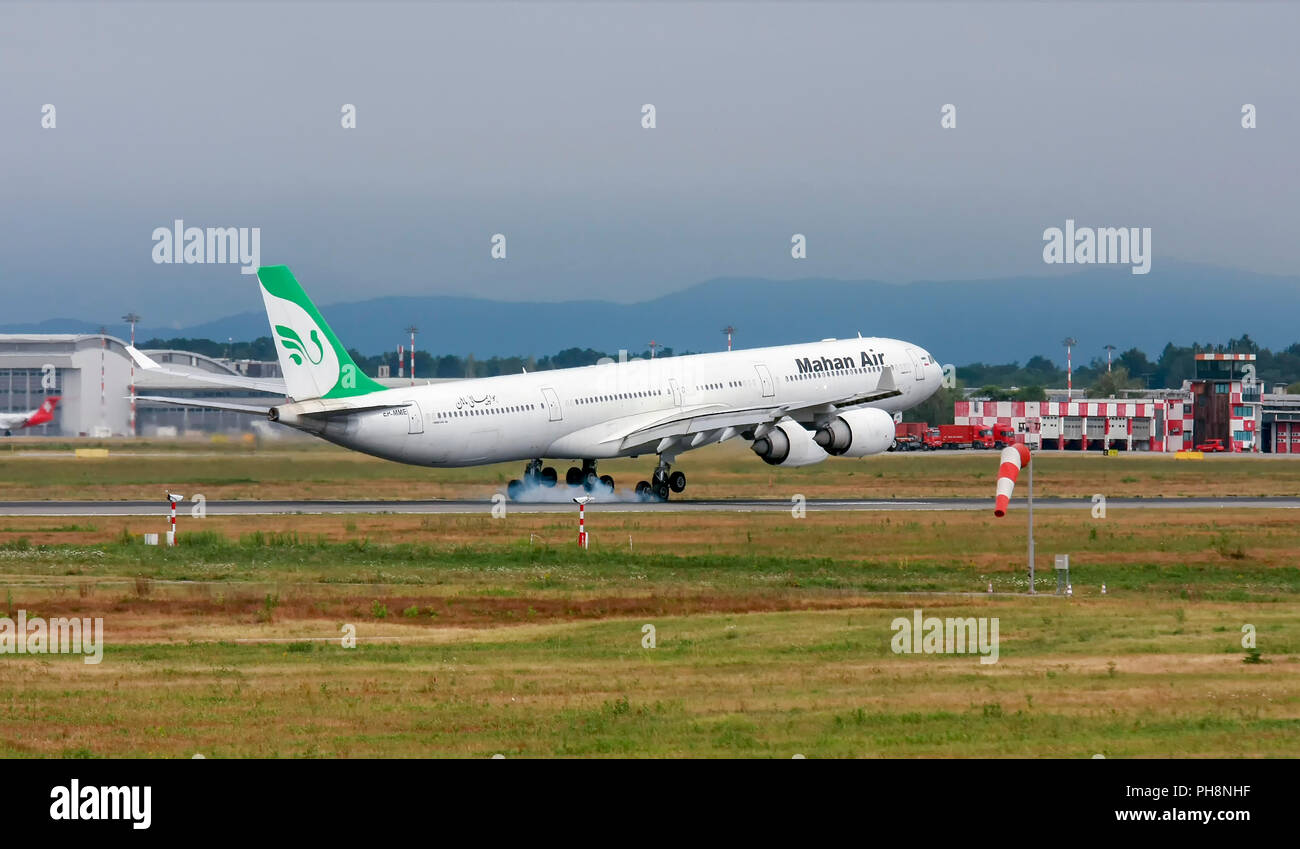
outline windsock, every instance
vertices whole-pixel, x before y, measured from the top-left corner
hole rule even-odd
[[[1027,447],[1022,443],[1016,443],[1004,449],[1001,454],[996,489],[996,497],[994,515],[999,518],[1005,515],[1020,470],[1030,463],[1031,455]]]

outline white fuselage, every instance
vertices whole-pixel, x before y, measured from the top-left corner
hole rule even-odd
[[[26,426],[29,420],[36,416],[41,410],[40,406],[38,408],[24,412],[8,413],[0,413],[0,430],[20,429]]]
[[[439,468],[538,458],[591,460],[647,453],[647,443],[628,444],[626,435],[670,418],[778,406],[801,411],[792,417],[809,423],[816,418],[815,408],[858,395],[874,392],[881,385],[896,387],[900,394],[862,405],[893,412],[910,408],[928,398],[941,385],[941,369],[924,349],[899,340],[869,337],[716,353],[614,362],[584,367],[418,385],[365,395],[366,403],[402,405],[332,417],[310,431],[345,447],[396,461]]]

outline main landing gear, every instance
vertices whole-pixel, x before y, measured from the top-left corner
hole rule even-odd
[[[551,488],[558,484],[558,475],[554,467],[543,467],[541,459],[533,459],[526,465],[523,480],[513,479],[507,485],[507,494],[511,500],[518,500],[524,496],[529,489],[540,486]],[[611,475],[598,475],[595,460],[584,460],[581,467],[570,467],[566,472],[565,481],[568,486],[582,488],[589,493],[603,486],[612,494],[616,483]]]
[[[641,481],[636,485],[636,493],[643,498],[661,501],[668,501],[671,492],[682,493],[686,487],[686,476],[681,471],[669,472],[671,460],[661,456],[659,464],[653,474],[651,482]]]
[[[540,486],[547,487],[555,487],[558,477],[556,470],[552,467],[543,467],[540,458],[529,461],[525,469],[523,480],[513,479],[507,484],[507,496],[513,500],[518,500],[523,494],[526,489]]]
[[[605,486],[611,493],[614,489],[615,483],[611,475],[598,475],[595,460],[583,460],[581,468],[575,466],[569,468],[566,474],[566,483],[570,486],[580,486],[589,492],[596,490],[598,486]]]

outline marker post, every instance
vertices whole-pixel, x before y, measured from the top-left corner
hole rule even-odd
[[[572,500],[579,505],[579,526],[578,543],[579,547],[585,550],[589,547],[587,532],[585,530],[585,505],[591,500],[591,496],[574,497]]]
[[[169,525],[169,530],[166,535],[168,547],[177,545],[176,532],[176,506],[179,501],[183,500],[183,495],[167,492],[170,512]]]

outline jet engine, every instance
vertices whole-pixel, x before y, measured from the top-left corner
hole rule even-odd
[[[762,460],[770,465],[792,467],[811,465],[824,461],[828,454],[814,442],[810,433],[795,421],[787,420],[778,424],[766,434],[753,440],[751,447]]]
[[[812,437],[816,444],[832,456],[861,457],[884,452],[893,444],[895,437],[895,424],[892,417],[883,410],[875,408],[862,408],[844,411],[821,426]]]

